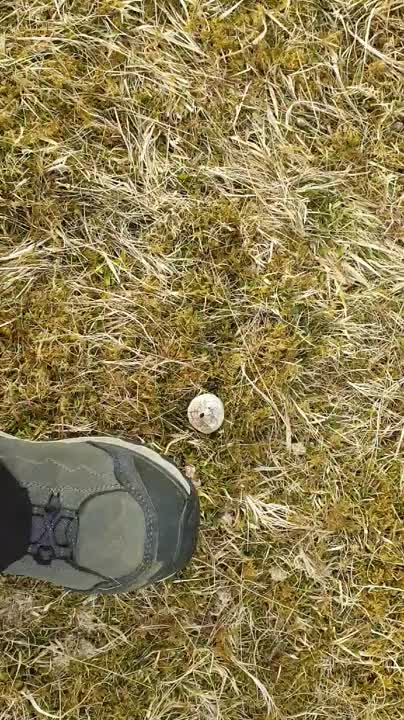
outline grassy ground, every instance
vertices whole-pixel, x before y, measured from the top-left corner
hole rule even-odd
[[[3,579],[0,585],[0,720],[63,718],[70,720],[263,720],[267,717],[350,720],[392,720],[403,715],[403,485],[404,254],[400,176],[404,163],[403,68],[404,6],[402,0],[42,0],[2,0],[0,7],[0,428],[26,438],[52,438],[100,432],[141,439],[176,461],[200,486],[204,531],[193,566],[176,582],[123,598],[83,599],[34,582]],[[199,390],[215,391],[226,403],[226,424],[214,438],[199,437],[187,426],[186,405]]]

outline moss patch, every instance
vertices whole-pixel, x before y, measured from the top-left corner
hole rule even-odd
[[[30,439],[108,433],[145,441],[184,467],[193,464],[201,497],[203,529],[198,555],[181,579],[128,597],[87,600],[25,580],[3,579],[0,588],[0,691],[5,715],[15,720],[43,713],[75,720],[94,716],[101,720],[213,718],[321,717],[397,719],[402,717],[402,600],[403,351],[400,174],[402,166],[402,114],[397,99],[400,80],[400,10],[398,5],[345,3],[336,14],[332,3],[297,0],[262,3],[152,1],[3,3],[0,13],[0,352],[0,429]],[[226,405],[224,430],[207,439],[191,432],[186,419],[187,403],[201,390],[217,392]]]

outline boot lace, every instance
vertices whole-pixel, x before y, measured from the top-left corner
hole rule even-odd
[[[31,541],[28,551],[39,565],[50,565],[54,559],[73,560],[73,538],[76,513],[62,508],[59,492],[51,494],[45,506],[37,506],[33,507]]]

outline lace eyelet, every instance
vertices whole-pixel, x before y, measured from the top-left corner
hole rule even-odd
[[[49,565],[55,558],[55,552],[53,548],[49,546],[40,546],[37,550],[35,554],[35,559],[39,565]]]

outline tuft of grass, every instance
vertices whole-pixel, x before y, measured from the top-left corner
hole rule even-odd
[[[0,719],[23,720],[39,717],[110,720],[230,720],[274,718],[397,720],[403,715],[403,380],[404,358],[402,206],[403,127],[402,97],[403,45],[401,0],[274,0],[259,3],[252,0],[64,0],[3,0],[0,10],[0,429],[33,440],[107,432],[146,442],[192,472],[200,490],[203,518],[201,544],[192,566],[176,581],[125,597],[85,599],[25,580],[0,580]],[[224,429],[210,438],[198,436],[187,426],[186,404],[201,390],[217,392],[226,404]]]

